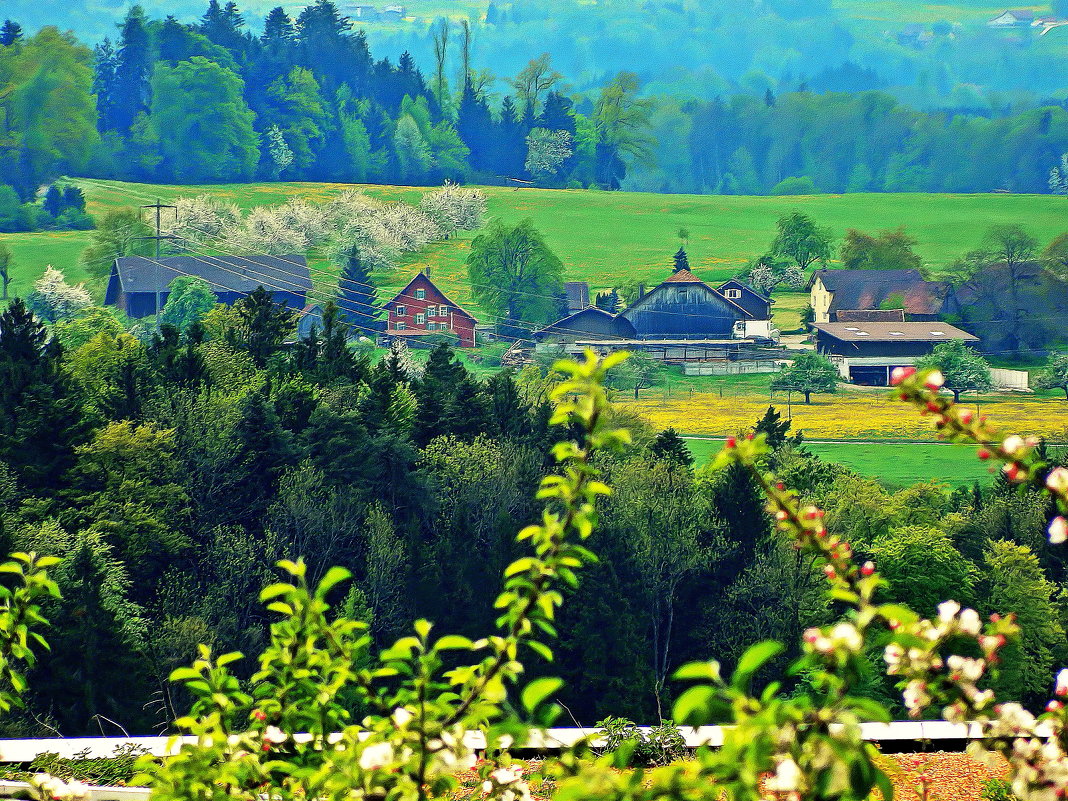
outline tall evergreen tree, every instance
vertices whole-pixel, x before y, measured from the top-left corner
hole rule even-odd
[[[61,364],[61,348],[55,340],[50,340],[46,327],[33,316],[20,299],[16,299],[0,316],[0,459],[13,469],[21,485],[31,490],[52,487],[73,461],[73,449],[81,438],[84,424],[75,392]]]
[[[293,312],[285,306],[275,303],[270,293],[261,286],[234,304],[238,325],[226,331],[227,344],[248,352],[258,367],[264,367],[271,356],[278,351],[286,337],[292,331],[293,319]]]
[[[261,42],[266,45],[285,46],[291,44],[295,40],[296,31],[292,19],[281,5],[271,9],[265,19],[263,33],[261,37]]]
[[[92,90],[97,99],[98,122],[97,127],[101,132],[114,129],[114,107],[115,73],[117,66],[117,56],[109,38],[105,38],[94,50],[94,79]]]
[[[124,134],[128,132],[138,114],[148,111],[151,92],[150,85],[153,57],[145,12],[139,4],[130,8],[123,22],[116,57],[110,102],[111,117],[104,130],[116,130]]]
[[[680,247],[674,255],[674,261],[673,272],[677,273],[685,270],[689,271],[690,267],[687,254],[684,248]]]
[[[6,19],[0,29],[0,46],[11,46],[20,42],[23,38],[23,32],[20,24],[9,19]]]
[[[355,243],[347,252],[339,283],[338,304],[345,321],[355,329],[365,333],[375,333],[383,328],[378,318],[379,310],[377,299],[377,290],[370,276],[370,269],[362,257],[359,245]]]

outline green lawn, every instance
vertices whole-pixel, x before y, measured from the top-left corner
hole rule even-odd
[[[990,480],[987,465],[976,457],[973,449],[958,445],[927,443],[918,444],[900,443],[820,443],[805,443],[806,448],[823,460],[842,464],[861,474],[875,478],[889,487],[901,487],[932,479],[957,487]],[[698,464],[702,464],[722,448],[722,441],[688,439],[687,443]]]
[[[865,194],[794,197],[700,196],[565,190],[515,189],[487,187],[490,216],[512,223],[530,216],[564,263],[567,280],[587,280],[595,290],[633,279],[655,284],[667,276],[680,227],[689,229],[691,265],[699,276],[712,282],[726,279],[767,248],[774,235],[776,219],[795,208],[805,211],[840,237],[852,226],[869,232],[903,225],[920,242],[916,249],[930,265],[941,268],[978,244],[988,226],[998,223],[1022,222],[1044,243],[1067,228],[1064,198],[1044,195],[1001,195]],[[208,192],[234,201],[243,207],[280,203],[291,197],[322,199],[347,187],[337,184],[295,183],[188,186],[132,184],[94,181],[83,181],[91,212]],[[459,303],[471,303],[464,266],[473,233],[466,233],[410,256],[394,274],[377,276],[383,291],[403,285],[417,267],[432,266],[434,277]],[[80,233],[60,247],[57,242],[17,254],[19,274],[31,278],[51,262],[76,276],[78,255],[85,241]],[[424,190],[410,187],[362,186],[368,194],[390,200],[417,201]],[[791,300],[803,304],[802,295],[780,301],[791,320],[800,311]]]

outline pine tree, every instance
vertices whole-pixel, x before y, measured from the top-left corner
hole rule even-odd
[[[687,254],[684,248],[680,247],[678,251],[674,255],[674,261],[673,272],[677,273],[685,270],[689,271],[690,267]]]
[[[262,518],[276,494],[278,477],[294,456],[289,433],[282,428],[272,405],[261,389],[248,394],[241,405],[240,416],[233,433],[233,447],[230,470],[234,483],[227,503],[233,513],[233,520],[250,529]]]
[[[619,296],[615,288],[607,291],[597,293],[594,304],[597,308],[615,315],[619,311],[620,303]]]
[[[78,187],[74,185],[67,185],[63,191],[63,209],[73,209],[84,213],[86,205],[86,200],[83,191]]]
[[[694,458],[686,444],[674,428],[668,428],[658,434],[650,446],[650,452],[657,458],[680,466],[693,467]]]
[[[0,46],[11,46],[20,42],[23,38],[23,33],[21,25],[7,18],[0,28]]]
[[[141,6],[135,4],[129,10],[121,27],[121,34],[116,55],[114,76],[110,101],[111,117],[105,130],[116,130],[124,134],[128,132],[138,114],[148,111],[151,93],[149,81],[151,76],[152,58],[151,46],[145,13]]]
[[[359,244],[353,244],[346,254],[345,262],[339,282],[338,306],[346,322],[358,331],[373,335],[382,328],[378,315],[377,290],[370,276],[370,269],[361,256]]]
[[[117,65],[117,57],[109,38],[105,38],[94,50],[94,79],[92,89],[93,93],[97,98],[98,121],[97,126],[101,132],[114,129],[115,125],[113,119],[114,108],[115,72]]]
[[[0,316],[0,460],[14,470],[21,486],[31,490],[51,487],[73,462],[73,450],[84,434],[84,424],[75,392],[61,364],[61,349],[55,340],[50,341],[46,327],[33,316],[20,299],[16,299]]]
[[[282,6],[272,8],[265,19],[264,30],[260,40],[266,45],[287,45],[293,42],[296,32],[293,22]]]
[[[293,312],[283,305],[275,303],[271,294],[262,285],[252,292],[239,300],[233,307],[237,313],[238,325],[227,330],[226,337],[229,345],[248,352],[258,367],[264,367],[271,356],[278,351],[293,326]]]

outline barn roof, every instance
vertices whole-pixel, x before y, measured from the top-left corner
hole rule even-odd
[[[148,293],[163,292],[175,278],[186,275],[198,277],[206,281],[215,293],[224,292],[250,293],[261,285],[267,290],[306,294],[312,287],[307,261],[303,255],[268,256],[259,254],[254,258],[227,256],[197,256],[182,255],[162,257],[157,260],[140,256],[117,257],[114,265],[122,290],[127,293]]]
[[[583,327],[583,320],[600,319],[612,325],[617,331],[610,335],[620,338],[635,337],[635,329],[630,320],[620,314],[613,314],[595,306],[591,306],[571,314],[533,333],[536,338],[550,335],[583,334],[593,333]]]
[[[590,306],[590,293],[588,283],[583,281],[577,281],[575,282],[564,282],[564,288],[567,300],[568,310],[571,312],[578,312]]]
[[[723,293],[704,282],[687,269],[683,269],[674,273],[639,299],[622,313],[624,314],[633,311],[646,302],[657,292],[670,284],[688,284],[699,285],[713,294],[721,301],[741,313],[745,319],[753,319],[753,314],[734,301],[725,297]]]
[[[819,323],[813,324],[817,331],[844,342],[938,342],[958,340],[977,343],[979,338],[950,324],[935,322],[867,322],[845,323]]]

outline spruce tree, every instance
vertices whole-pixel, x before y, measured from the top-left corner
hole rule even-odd
[[[292,332],[294,314],[292,310],[283,305],[274,302],[272,295],[261,285],[255,290],[235,303],[234,308],[237,313],[238,325],[226,331],[227,343],[233,347],[248,352],[258,367],[264,367],[270,357],[280,349],[286,337]]]
[[[293,42],[296,30],[290,17],[282,6],[272,8],[265,19],[264,30],[260,41],[266,45],[287,45]]]
[[[345,262],[339,282],[338,297],[338,304],[345,321],[354,329],[360,332],[373,335],[382,328],[378,319],[379,311],[377,300],[377,290],[370,276],[370,269],[362,257],[358,244],[353,244],[346,253]]]
[[[46,327],[29,312],[21,299],[16,299],[0,316],[0,459],[13,469],[21,486],[31,490],[54,487],[59,478],[73,462],[73,449],[82,438],[84,427],[80,406],[73,387],[61,364],[61,348],[56,340],[50,340]]]
[[[227,503],[233,520],[250,531],[263,516],[276,495],[278,479],[282,471],[292,460],[294,454],[289,433],[282,428],[272,404],[261,390],[248,393],[241,405],[240,416],[232,435],[233,446],[230,471],[233,484]]]
[[[657,458],[679,466],[693,467],[694,458],[686,444],[674,428],[668,428],[658,434],[650,446],[650,452]]]
[[[150,96],[150,80],[152,69],[153,57],[146,17],[142,6],[134,5],[129,10],[121,26],[121,34],[116,55],[110,102],[111,117],[104,126],[105,130],[116,130],[123,134],[128,132],[138,114],[148,111]]]
[[[100,132],[111,130],[115,127],[113,118],[114,108],[115,76],[117,65],[117,57],[109,38],[105,37],[104,41],[94,48],[94,79],[91,92],[97,97],[97,127]]]
[[[677,273],[685,270],[689,271],[690,267],[687,254],[684,248],[680,246],[679,250],[674,255],[674,261],[673,272]]]
[[[0,45],[7,47],[15,44],[19,42],[23,39],[23,32],[20,24],[9,19],[6,19],[0,29]]]

